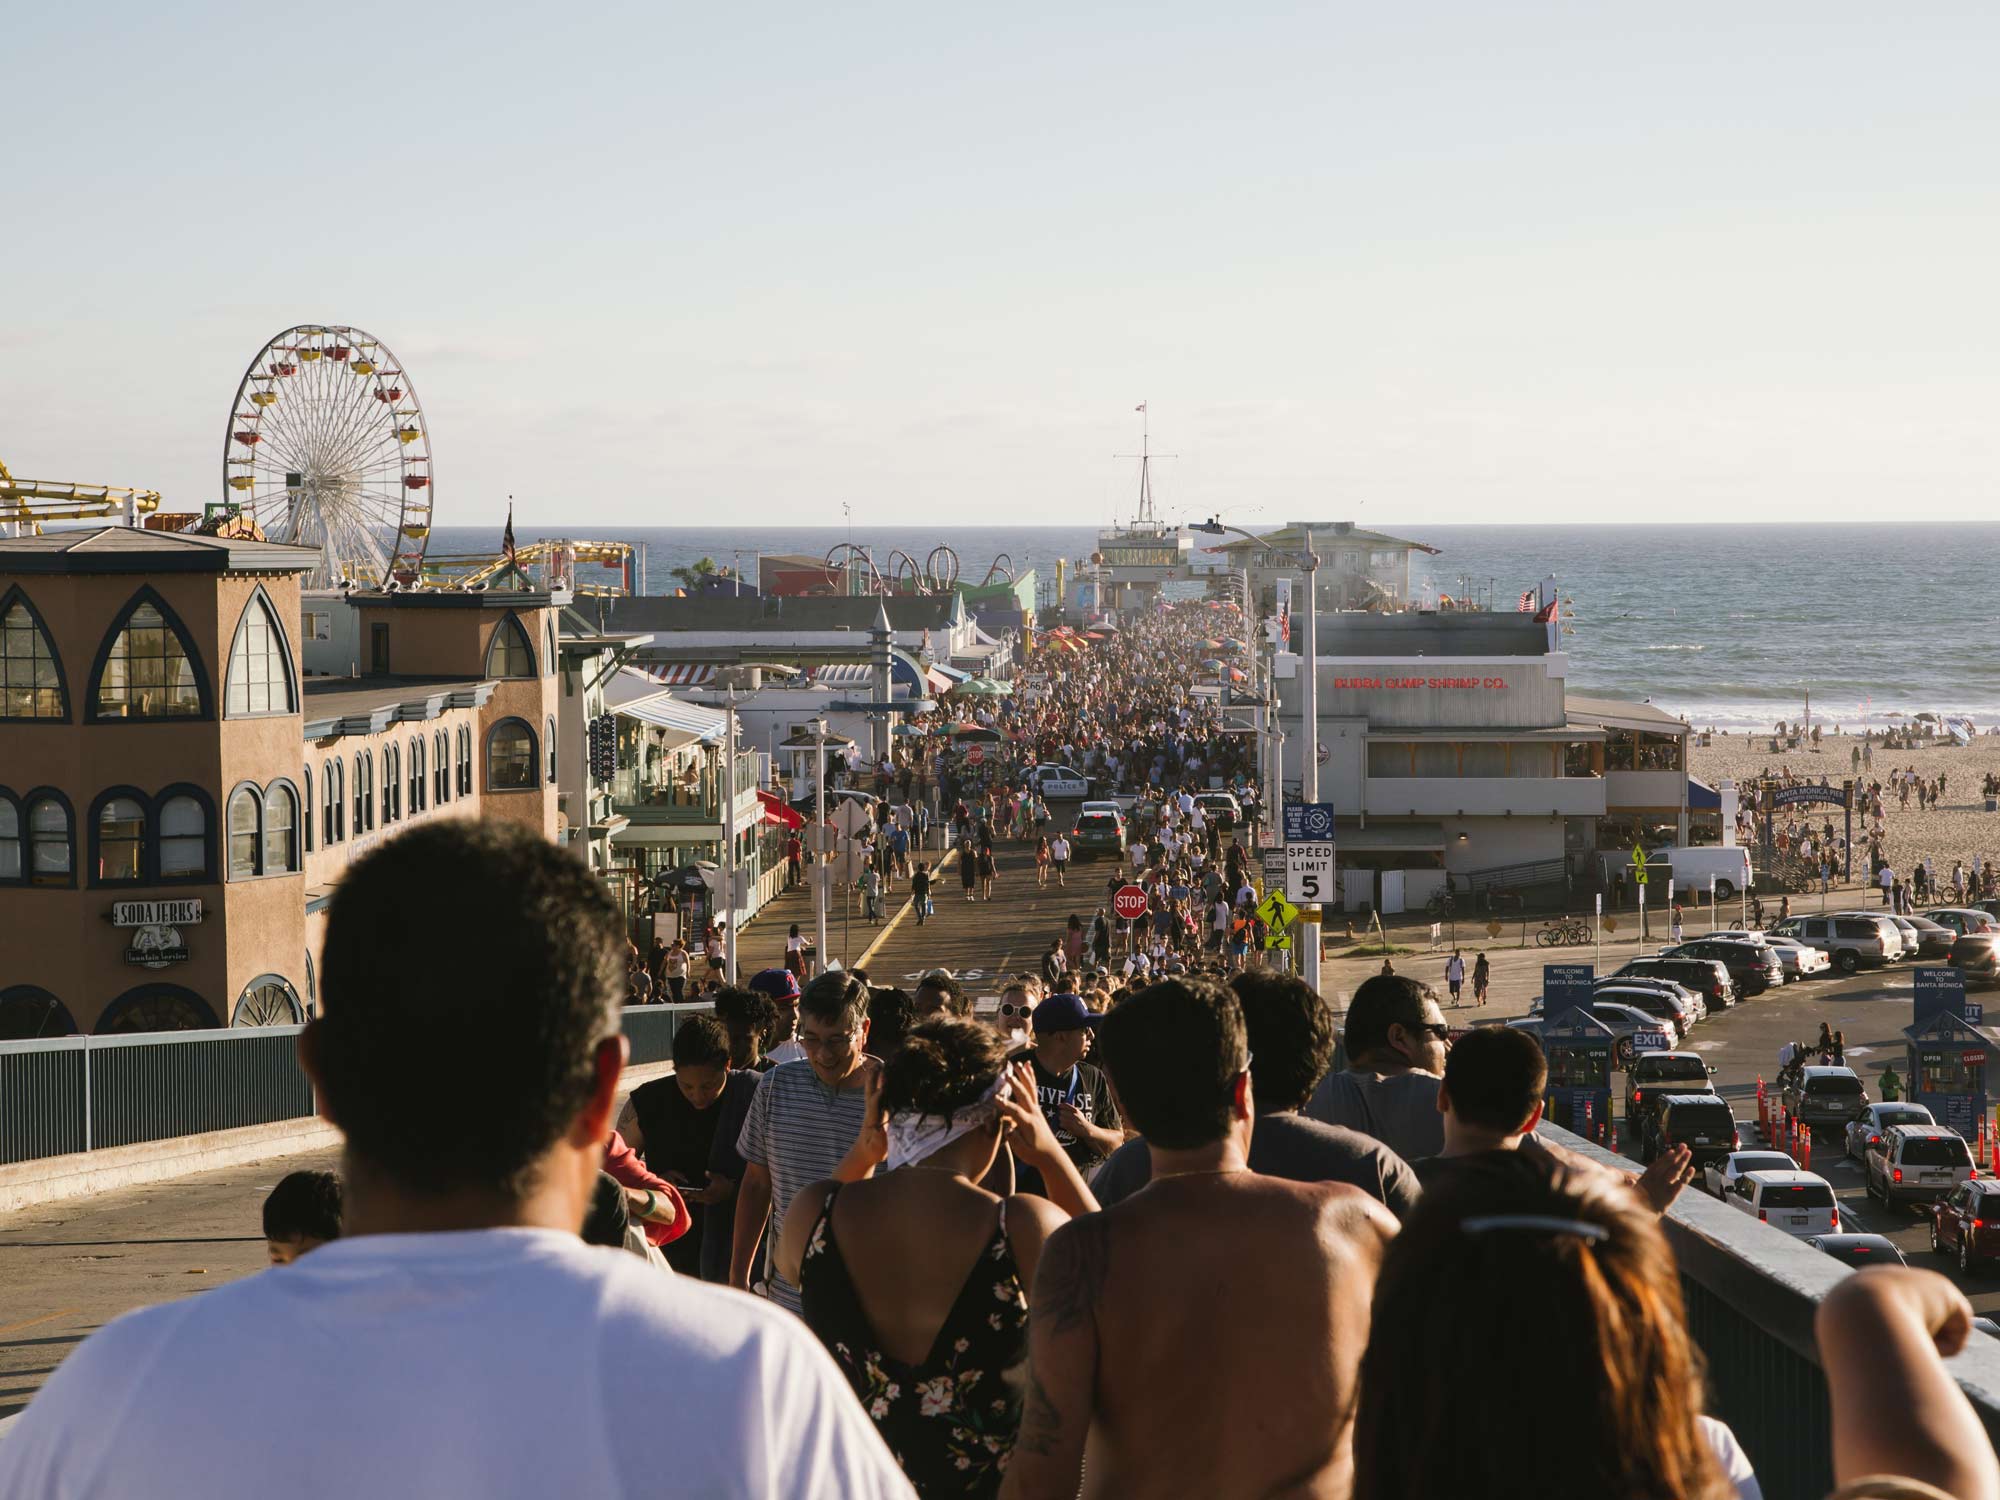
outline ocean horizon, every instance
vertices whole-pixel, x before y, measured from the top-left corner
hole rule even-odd
[[[1651,702],[1704,728],[1761,729],[1806,715],[1833,727],[1878,726],[1925,711],[1970,716],[1982,730],[2000,722],[2000,681],[1982,635],[1999,619],[1986,563],[2000,548],[2000,523],[1643,523],[1400,526],[1373,520],[1362,524],[1439,548],[1413,565],[1413,586],[1435,593],[1493,598],[1500,607],[1548,575],[1556,577],[1564,607],[1570,685],[1575,692]],[[821,556],[846,541],[867,548],[886,577],[896,551],[923,564],[940,545],[957,554],[960,578],[978,583],[1001,559],[1051,580],[1057,560],[1086,558],[1097,538],[1097,526],[595,526],[582,521],[557,529],[515,522],[519,542],[554,536],[629,541],[643,549],[648,592],[671,591],[673,570],[706,557],[754,576],[759,553],[790,552]],[[433,552],[494,550],[500,527],[439,526],[431,537]]]

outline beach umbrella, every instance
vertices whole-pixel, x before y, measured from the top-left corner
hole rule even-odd
[[[1221,660],[1214,658],[1210,658],[1203,661],[1201,665],[1204,669],[1212,671],[1219,671],[1223,668],[1224,664]]]
[[[924,727],[908,723],[900,723],[893,728],[892,734],[898,737],[921,737],[926,735],[929,731]]]
[[[972,742],[993,743],[1002,741],[1005,737],[1000,731],[982,726],[968,724],[956,727],[951,734],[953,738],[962,742]]]

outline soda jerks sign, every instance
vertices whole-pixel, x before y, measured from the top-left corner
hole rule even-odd
[[[1336,677],[1331,680],[1333,689],[1388,689],[1392,690],[1443,689],[1505,690],[1509,684],[1503,676],[1447,676],[1413,677],[1386,676],[1382,677]]]

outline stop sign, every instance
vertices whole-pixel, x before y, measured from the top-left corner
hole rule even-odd
[[[1119,918],[1129,921],[1134,920],[1146,913],[1148,909],[1148,897],[1139,885],[1129,884],[1122,887],[1116,892],[1112,903],[1114,912]]]
[[[985,747],[981,744],[975,743],[968,748],[967,755],[968,764],[977,765],[982,764],[985,757]]]

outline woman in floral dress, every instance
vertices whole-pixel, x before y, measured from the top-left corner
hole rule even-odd
[[[871,1083],[867,1122],[836,1178],[804,1188],[792,1205],[777,1253],[778,1271],[801,1288],[803,1317],[835,1359],[923,1500],[984,1500],[997,1494],[1019,1428],[1028,1339],[1028,1292],[1043,1242],[1070,1214],[1096,1211],[1095,1201],[1046,1123],[1025,1065],[1007,1068],[1005,1039],[986,1026],[952,1017],[920,1023]],[[979,1186],[1005,1145],[1043,1172],[1051,1198],[1020,1193],[1004,1199]]]

